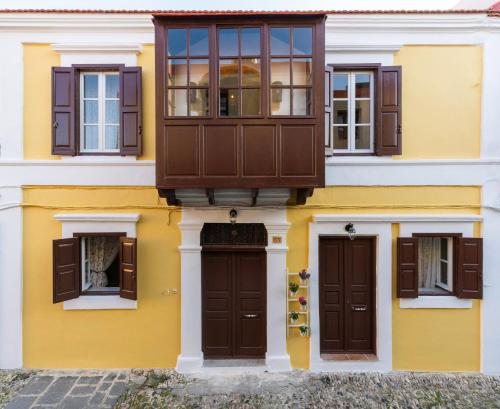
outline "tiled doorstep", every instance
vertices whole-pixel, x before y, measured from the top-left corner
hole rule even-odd
[[[321,354],[321,358],[324,360],[339,361],[377,361],[378,359],[376,355],[372,354],[348,354],[344,353],[344,354],[340,353],[342,354]]]

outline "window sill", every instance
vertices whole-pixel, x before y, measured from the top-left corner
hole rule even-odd
[[[414,299],[400,299],[400,308],[403,309],[468,309],[472,308],[472,300],[468,299],[460,299],[456,297],[452,296],[441,296],[434,295],[430,296],[420,296]]]
[[[63,305],[64,310],[109,310],[118,309],[122,310],[126,309],[137,310],[137,301],[124,299],[117,295],[95,295],[87,296],[83,295],[78,298],[73,300],[65,301]]]
[[[93,162],[91,163],[100,162],[137,162],[137,157],[133,155],[123,156],[119,154],[93,154],[85,153],[87,154],[82,154],[75,156],[61,156],[60,159],[61,161],[70,162]]]

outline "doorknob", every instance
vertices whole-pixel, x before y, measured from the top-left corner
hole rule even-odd
[[[365,305],[366,306],[358,307],[354,307],[353,305],[352,310],[355,311],[365,311],[367,310],[367,306]]]
[[[248,318],[255,318],[259,316],[256,314],[246,314],[244,315],[243,316],[243,317]]]

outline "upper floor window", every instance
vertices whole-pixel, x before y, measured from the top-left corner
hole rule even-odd
[[[209,41],[208,28],[173,28],[167,30],[167,75],[168,97],[167,110],[169,116],[209,116]]]
[[[170,117],[192,117],[207,116],[223,118],[234,117],[303,116],[313,116],[313,26],[252,26],[243,24],[239,26],[221,25],[213,28],[193,27],[170,27],[165,30],[166,98],[166,115]],[[264,47],[263,38],[268,39],[268,44]],[[210,67],[215,67],[216,73],[212,73]],[[215,110],[211,106],[211,102],[216,105]]]
[[[142,67],[127,67],[123,65],[111,64],[94,65],[82,64],[69,67],[52,67],[52,155],[140,155],[142,146]]]
[[[119,76],[118,72],[82,72],[80,76],[80,134],[81,152],[89,153],[94,152],[119,152],[119,113],[120,107]]]
[[[360,72],[336,72],[333,76],[333,107],[334,111],[333,120],[333,153],[372,153],[374,149],[374,76],[373,72]]]
[[[312,27],[270,27],[270,57],[271,75],[270,81],[271,87],[271,114],[288,116],[307,115],[312,115],[312,86],[313,82],[312,75]]]
[[[245,27],[241,28],[219,28],[218,33],[219,95],[219,116],[223,117],[234,116],[256,116],[262,114],[261,105],[261,29],[257,27]]]

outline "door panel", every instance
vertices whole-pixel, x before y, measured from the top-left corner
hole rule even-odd
[[[203,253],[202,275],[203,297],[202,303],[203,307],[203,340],[204,352],[207,357],[229,357],[233,354],[231,335],[233,328],[232,321],[232,305],[233,301],[232,296],[232,258],[230,253],[224,253]]]
[[[321,339],[320,346],[321,350],[342,350],[344,347],[343,326],[344,328],[344,296],[343,289],[344,283],[343,266],[344,262],[343,243],[343,239],[332,239],[330,240],[321,240],[320,245],[320,304],[323,308],[320,309],[320,327]]]
[[[348,352],[369,353],[374,352],[374,306],[375,270],[374,266],[373,239],[369,238],[357,238],[353,241],[342,238],[320,238],[320,278],[320,349],[322,353]]]
[[[235,343],[235,357],[264,357],[266,348],[266,293],[265,282],[266,278],[265,259],[265,252],[253,253],[235,253],[236,279],[236,291],[235,296],[238,301],[236,306],[235,317],[235,326],[236,330]]]
[[[262,251],[240,252],[216,251],[212,252],[203,252],[203,351],[206,358],[259,358],[264,357],[266,350],[266,253]]]

